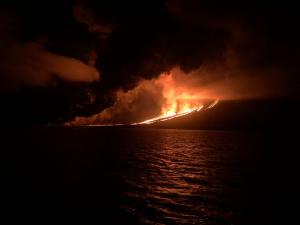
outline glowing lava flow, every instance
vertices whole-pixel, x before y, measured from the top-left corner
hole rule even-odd
[[[201,105],[197,107],[188,107],[188,108],[176,113],[177,112],[170,112],[170,111],[165,115],[160,116],[153,118],[137,123],[133,123],[132,125],[133,125],[152,124],[156,122],[160,122],[168,120],[175,118],[184,116],[186,115],[197,111],[197,112],[203,109],[209,109],[213,108],[219,101],[220,100],[215,100],[214,102],[209,105],[205,108],[204,107],[204,105]]]
[[[200,111],[203,107],[203,105],[199,106],[198,108],[188,109],[179,113],[175,113],[171,115],[155,117],[156,118],[149,119],[145,121],[138,123],[133,123],[132,125],[148,124],[152,124],[152,123],[160,121],[164,121],[169,120],[174,118],[183,116],[191,113],[196,111]]]
[[[213,108],[218,102],[218,100],[211,101],[211,99],[203,96],[199,91],[191,86],[183,84],[181,80],[179,74],[174,71],[174,73],[167,74],[163,74],[157,79],[154,82],[162,87],[163,87],[163,96],[164,102],[161,108],[161,112],[159,116],[137,123],[134,123],[131,125],[151,124],[158,122],[169,120],[177,117],[181,117],[194,112]],[[179,79],[181,82],[178,82]]]
[[[218,102],[218,100],[214,100],[220,98],[221,96],[206,87],[202,87],[201,82],[201,78],[198,82],[198,72],[193,75],[185,73],[178,68],[174,68],[169,73],[163,73],[154,79],[148,80],[141,80],[133,89],[126,91],[120,89],[115,94],[115,101],[113,105],[98,113],[87,117],[77,117],[72,121],[65,123],[65,126],[117,126],[142,125],[151,124],[173,119],[178,117],[182,117],[200,111],[209,110],[215,106]]]

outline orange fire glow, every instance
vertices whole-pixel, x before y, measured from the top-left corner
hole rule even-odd
[[[193,91],[193,90],[175,83],[172,73],[168,74],[163,74],[154,82],[163,86],[163,96],[165,100],[164,104],[162,106],[161,113],[159,116],[140,122],[131,124],[133,125],[146,124],[151,124],[160,121],[164,121],[172,119],[178,117],[184,116],[188,114],[208,108],[213,108],[218,102],[218,100],[214,100],[211,104],[205,107],[204,102],[199,93]]]
[[[187,108],[186,110],[176,113],[177,112],[168,111],[168,115],[164,115],[150,119],[147,120],[139,123],[134,123],[131,125],[146,124],[151,124],[158,121],[164,121],[169,120],[174,118],[183,116],[191,113],[196,111],[200,111],[203,107],[203,105],[202,105],[197,108]]]
[[[148,124],[169,120],[178,117],[184,116],[188,114],[212,108],[217,104],[221,96],[216,93],[211,91],[210,87],[203,86],[199,80],[198,71],[193,73],[187,74],[178,68],[174,68],[168,73],[164,73],[156,78],[149,80],[141,80],[134,89],[127,91],[121,89],[116,92],[116,100],[113,106],[110,107],[97,114],[95,114],[89,117],[76,117],[74,121],[71,121],[68,125],[106,125],[129,124],[133,125]]]

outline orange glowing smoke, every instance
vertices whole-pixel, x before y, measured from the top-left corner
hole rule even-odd
[[[133,123],[133,125],[144,124],[151,124],[159,121],[163,121],[172,119],[178,117],[184,116],[191,113],[198,111],[204,108],[204,99],[196,92],[186,87],[182,84],[178,85],[174,79],[172,72],[168,74],[163,74],[156,80],[154,82],[162,86],[163,90],[164,103],[162,106],[160,115],[156,117],[137,123]],[[206,108],[212,108],[217,104],[218,100],[217,99]]]
[[[218,95],[210,92],[205,88],[199,84],[198,73],[185,74],[180,68],[174,68],[168,73],[164,73],[152,80],[141,80],[135,88],[128,91],[118,90],[116,94],[116,100],[114,105],[97,114],[87,117],[78,117],[66,125],[101,125],[124,124],[130,124],[134,125],[141,124],[150,124],[158,121],[162,121],[186,115],[198,111],[213,107],[218,101]]]

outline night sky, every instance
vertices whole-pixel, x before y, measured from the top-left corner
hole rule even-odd
[[[3,214],[8,216],[10,220],[28,218],[43,221],[64,217],[69,221],[82,217],[87,225],[91,218],[101,224],[243,224],[289,224],[298,209],[295,197],[298,193],[299,161],[297,157],[299,142],[300,52],[300,10],[298,1],[174,0],[0,0],[0,125],[2,129],[0,146],[5,175],[1,176]]]
[[[121,89],[126,92],[136,87],[142,79],[155,79],[162,73],[171,71],[175,67],[188,74],[192,71],[203,67],[218,71],[213,75],[209,73],[199,78],[207,84],[226,79],[229,76],[240,80],[244,77],[251,78],[241,89],[247,89],[248,97],[270,99],[298,99],[300,60],[300,15],[295,3],[287,1],[276,3],[263,3],[259,1],[206,1],[188,0],[184,1],[174,0],[124,1],[111,0],[107,1],[85,0],[73,1],[69,0],[21,1],[1,1],[0,14],[0,47],[0,81],[1,123],[5,125],[33,125],[58,124],[73,120],[77,116],[91,116],[113,105],[116,100],[116,91]],[[225,93],[233,87],[229,86],[219,91]],[[240,86],[239,81],[235,86]],[[234,86],[234,90],[240,90]]]

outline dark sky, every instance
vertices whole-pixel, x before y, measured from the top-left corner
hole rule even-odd
[[[4,124],[43,124],[68,121],[77,116],[87,116],[97,113],[113,104],[115,91],[119,89],[131,90],[141,78],[150,79],[177,66],[187,73],[204,65],[224,65],[227,60],[231,61],[229,70],[237,71],[252,76],[263,77],[267,88],[272,90],[272,97],[297,98],[299,85],[300,33],[300,14],[296,3],[286,1],[267,3],[260,1],[229,1],[171,0],[122,1],[116,0],[89,0],[75,1],[67,0],[19,1],[14,0],[5,2],[1,0],[0,19],[0,98],[2,105],[1,117]],[[219,77],[206,77],[207,82],[216,79],[222,79],[222,73]],[[255,84],[248,85],[255,93]]]

